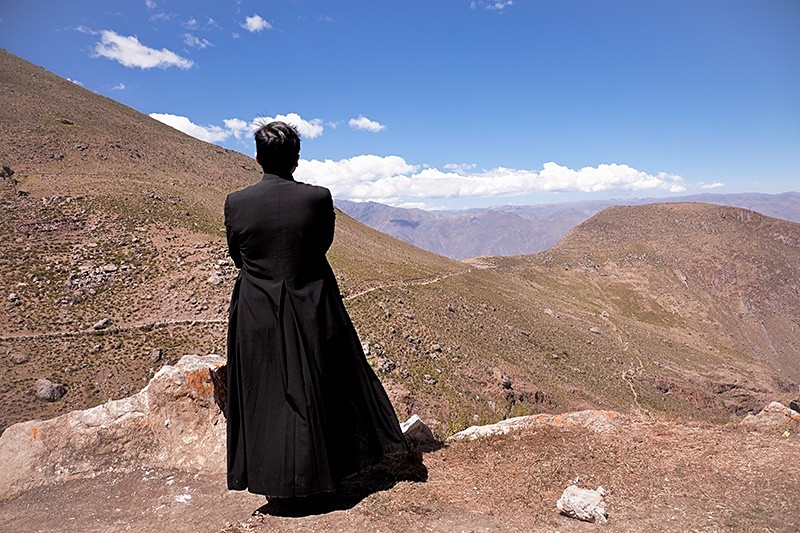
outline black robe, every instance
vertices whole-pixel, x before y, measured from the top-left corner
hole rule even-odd
[[[240,270],[232,294],[228,334],[228,397],[227,442],[228,488],[277,497],[303,496],[335,490],[343,478],[379,460],[382,456],[408,451],[393,408],[382,386],[366,360],[356,332],[344,306],[336,281],[325,256],[334,235],[334,210],[329,190],[266,173],[259,183],[229,195],[225,203],[225,222],[230,256]]]

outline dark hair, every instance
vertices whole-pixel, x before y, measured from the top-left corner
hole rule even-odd
[[[263,125],[255,132],[256,154],[264,172],[281,175],[290,174],[298,159],[300,150],[300,138],[295,127],[280,121],[274,121]]]

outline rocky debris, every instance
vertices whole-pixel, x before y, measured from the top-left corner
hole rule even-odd
[[[94,330],[101,330],[105,329],[109,327],[111,323],[110,319],[106,317],[102,319],[97,322],[92,326]]]
[[[740,423],[741,425],[758,429],[771,429],[796,428],[800,427],[800,412],[785,406],[779,402],[774,401],[765,407],[757,414],[748,414]]]
[[[175,468],[190,472],[202,471],[215,475],[223,475],[225,471],[225,426],[223,417],[214,402],[213,387],[209,371],[225,363],[224,358],[214,355],[203,356],[187,355],[174,366],[165,366],[159,370],[146,387],[134,396],[108,402],[87,410],[71,412],[46,421],[34,420],[9,426],[0,437],[0,501],[11,498],[31,488],[79,478],[91,478],[112,468],[116,471],[130,471],[143,467]]]
[[[424,451],[432,450],[439,447],[439,443],[433,434],[432,430],[424,423],[418,415],[414,414],[407,420],[399,425],[407,441],[413,448]]]
[[[598,334],[598,335],[601,334],[601,330],[599,328],[595,327],[588,328],[591,333]]]
[[[426,373],[423,377],[423,382],[429,385],[433,385],[436,384],[437,380],[430,375]]]
[[[53,402],[60,400],[67,392],[67,387],[62,384],[55,383],[45,378],[40,378],[36,383],[34,389],[36,397],[46,401]]]
[[[789,408],[794,411],[800,413],[800,401],[795,400],[791,400],[789,404]]]
[[[74,121],[71,120],[67,118],[62,118],[59,120],[61,124],[68,125],[74,125]]]
[[[15,173],[14,170],[9,167],[10,166],[3,165],[0,169],[0,178],[10,178]]]
[[[495,380],[500,385],[502,389],[508,390],[512,390],[512,383],[511,379],[498,368],[492,368],[492,375]]]
[[[581,488],[574,485],[569,485],[564,491],[556,504],[559,511],[569,517],[588,522],[606,523],[608,518],[606,510],[604,497],[605,491],[604,487],[599,487],[595,490]]]
[[[28,355],[23,353],[16,353],[12,355],[11,354],[11,359],[12,363],[16,365],[20,365],[26,363],[29,359]]]
[[[163,357],[164,354],[164,350],[160,348],[156,348],[151,351],[151,362],[156,363],[161,361]]]
[[[599,433],[615,429],[618,424],[619,413],[612,411],[587,410],[557,415],[547,414],[539,414],[523,416],[508,419],[492,424],[481,426],[472,426],[449,437],[447,442],[470,440],[504,434],[526,427],[543,426],[543,425],[561,427],[582,427]]]
[[[223,283],[223,278],[217,273],[212,273],[207,279],[207,283],[211,284],[212,285],[219,285]]]
[[[378,369],[383,373],[390,373],[395,370],[397,366],[395,362],[391,360],[385,360],[379,365]]]

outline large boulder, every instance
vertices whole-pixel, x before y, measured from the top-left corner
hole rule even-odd
[[[223,364],[225,359],[216,355],[202,356],[184,356],[175,366],[165,366],[153,377],[147,386],[134,396],[112,401],[83,411],[74,411],[46,421],[36,420],[15,424],[7,428],[0,437],[0,500],[9,499],[31,488],[75,478],[89,478],[106,471],[129,471],[142,466],[177,468],[185,471],[225,473],[225,419],[214,401],[210,371]]]

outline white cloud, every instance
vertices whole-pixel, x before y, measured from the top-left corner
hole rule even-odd
[[[182,23],[183,27],[184,27],[191,30],[197,29],[198,25],[198,23],[196,19],[192,17],[191,16],[188,20]]]
[[[253,125],[245,121],[237,118],[233,118],[231,119],[226,119],[223,121],[225,125],[234,137],[238,139],[242,138],[246,134],[251,134],[254,130]]]
[[[169,114],[150,113],[150,117],[198,139],[209,142],[218,142],[223,141],[232,135],[229,130],[214,125],[204,126],[198,125],[190,121],[187,117]]]
[[[295,126],[301,136],[307,139],[311,139],[321,136],[324,130],[322,119],[306,120],[294,113],[272,117],[256,117],[250,122],[234,117],[223,120],[224,127],[215,125],[199,125],[194,123],[187,117],[169,114],[151,113],[150,117],[169,125],[189,135],[208,142],[220,142],[232,137],[241,140],[251,136],[261,125],[275,120],[279,120]]]
[[[82,87],[84,86],[82,82],[69,78],[65,78],[69,81],[77,85]]]
[[[398,205],[429,198],[516,196],[541,192],[574,192],[663,190],[678,192],[685,190],[682,177],[663,173],[651,175],[625,165],[606,164],[574,170],[552,162],[544,164],[541,171],[524,170],[499,167],[491,170],[471,171],[471,165],[451,165],[445,170],[410,164],[398,156],[362,155],[338,161],[303,160],[296,171],[297,179],[329,187],[335,197],[359,201],[371,200],[394,205]]]
[[[257,117],[253,119],[254,131],[259,125],[275,121],[282,121],[295,127],[301,136],[308,139],[312,139],[321,136],[324,130],[322,119],[317,118],[310,120],[306,120],[295,113],[290,113],[286,115],[277,115],[274,117]]]
[[[156,2],[153,0],[145,0],[145,4],[148,9],[155,9],[157,6]]]
[[[111,88],[111,90],[125,90],[126,88],[127,87],[123,84],[125,83],[119,83]]]
[[[714,189],[722,187],[724,187],[724,183],[720,182],[706,183],[702,183],[702,182],[697,185],[701,189]]]
[[[259,32],[266,29],[271,29],[272,25],[260,16],[256,14],[252,15],[254,16],[246,17],[245,22],[241,24],[241,27],[251,32]]]
[[[191,68],[194,64],[191,60],[184,58],[165,48],[160,50],[145,46],[134,36],[123,36],[109,30],[102,30],[101,35],[101,41],[96,44],[94,52],[96,56],[103,57],[116,61],[129,68],[137,67],[143,69],[147,69],[157,67],[161,68],[176,67],[183,69]]]
[[[513,5],[514,0],[478,0],[476,1],[472,1],[470,5],[471,9],[475,9],[478,7],[482,7],[487,10],[498,11],[502,11],[509,7]]]
[[[349,120],[348,123],[351,128],[361,130],[373,132],[378,132],[383,130],[387,127],[379,123],[379,122],[371,120],[366,117],[360,114],[359,117],[355,118]]]
[[[184,36],[184,43],[190,46],[197,48],[204,49],[213,45],[211,42],[203,38],[200,38],[190,33],[186,33]]]
[[[452,170],[458,173],[465,173],[475,169],[477,165],[475,164],[465,164],[451,163],[447,163],[442,167],[446,170]]]

